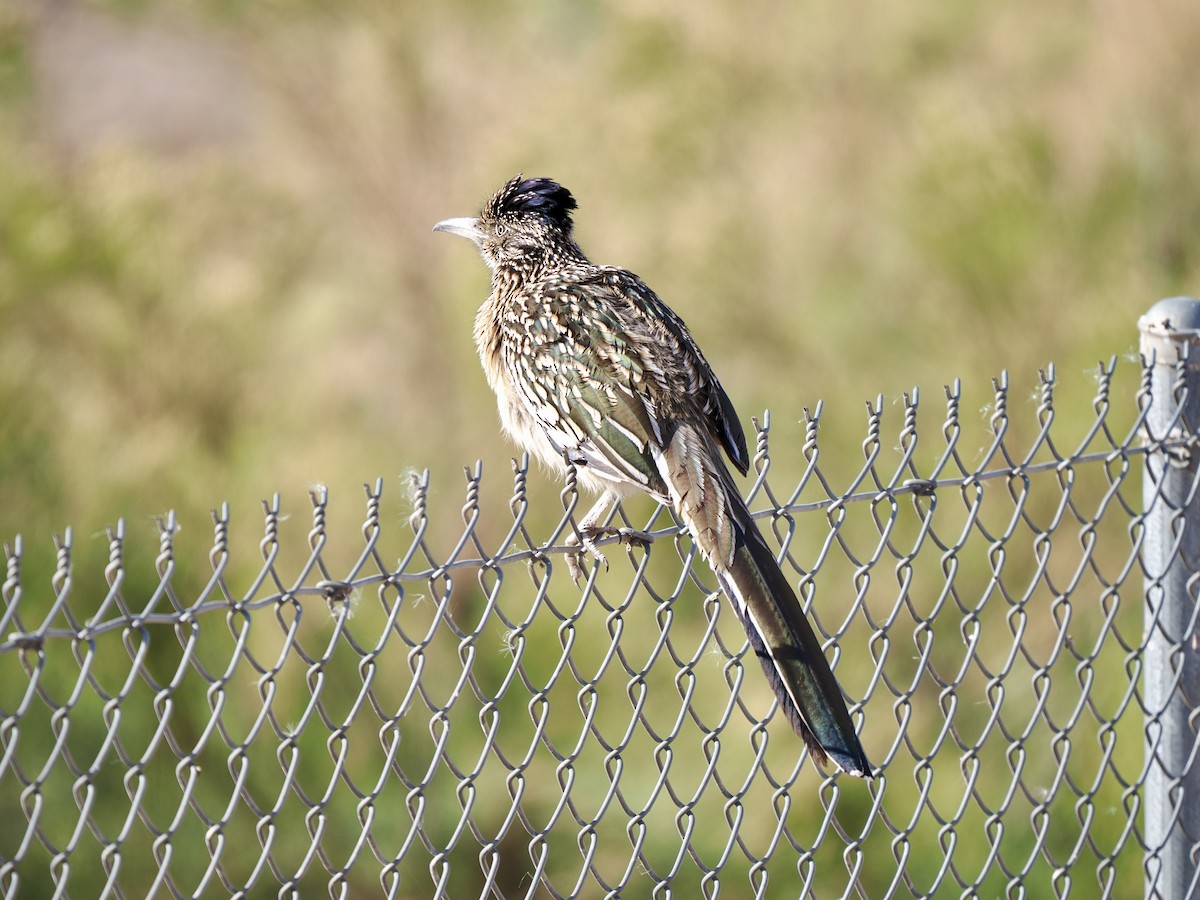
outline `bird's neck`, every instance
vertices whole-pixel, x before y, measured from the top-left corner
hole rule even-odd
[[[569,237],[551,246],[523,253],[518,259],[502,262],[495,266],[492,272],[493,296],[507,296],[519,291],[525,286],[543,279],[561,269],[589,263],[580,247]]]

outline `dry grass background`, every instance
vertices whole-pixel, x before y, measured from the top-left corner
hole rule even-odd
[[[928,393],[958,375],[986,401],[986,379],[1006,366],[1020,385],[1050,360],[1069,374],[1133,347],[1135,318],[1156,298],[1187,290],[1195,279],[1200,198],[1200,98],[1194,93],[1200,13],[1183,1],[1144,7],[1124,3],[967,5],[957,9],[765,4],[274,4],[40,3],[5,7],[2,54],[3,345],[5,530],[41,534],[68,521],[89,532],[119,513],[136,518],[325,481],[340,494],[372,475],[483,458],[489,471],[505,471],[509,449],[493,439],[491,401],[473,359],[469,325],[487,275],[468,250],[429,232],[432,221],[469,211],[516,170],[556,176],[579,196],[579,239],[594,258],[635,269],[688,319],[746,416],[768,406],[789,423],[823,397],[848,436],[861,429],[860,400],[921,385]]]
[[[1136,347],[1135,319],[1158,297],[1196,291],[1200,249],[1200,7],[1190,0],[931,4],[543,2],[97,2],[10,0],[0,10],[0,535],[24,534],[30,571],[51,568],[50,531],[75,526],[81,566],[103,567],[102,526],[123,515],[143,562],[157,551],[152,516],[175,508],[187,539],[206,544],[211,506],[232,501],[235,543],[252,549],[259,536],[258,499],[278,489],[298,512],[312,482],[330,486],[333,560],[356,556],[362,482],[383,475],[396,496],[403,471],[433,467],[434,543],[448,548],[459,533],[460,465],[483,458],[487,502],[501,506],[510,486],[508,458],[469,335],[475,307],[487,291],[487,272],[469,248],[429,231],[437,219],[468,213],[515,171],[559,178],[578,196],[578,239],[594,259],[632,267],[686,318],[744,416],[773,409],[777,472],[799,472],[800,411],[825,400],[822,440],[833,472],[857,469],[865,399],[881,392],[888,403],[916,384],[940,408],[940,385],[962,376],[967,411],[989,402],[989,377],[1007,367],[1021,397],[1033,389],[1037,367],[1056,362],[1066,398],[1090,396],[1094,362]],[[540,522],[556,519],[556,491],[542,486]]]

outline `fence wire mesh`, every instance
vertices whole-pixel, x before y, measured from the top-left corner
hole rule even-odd
[[[0,640],[0,886],[7,896],[385,895],[393,897],[738,896],[1132,896],[1143,892],[1148,848],[1139,818],[1149,763],[1144,695],[1143,457],[1192,439],[1146,433],[1150,370],[1111,362],[1098,368],[1079,434],[1059,433],[1053,368],[1039,375],[1034,401],[1010,416],[1008,377],[996,379],[983,426],[960,414],[960,384],[924,408],[916,390],[895,404],[869,403],[862,460],[842,483],[832,474],[852,456],[840,447],[832,461],[817,440],[824,410],[806,411],[801,430],[758,427],[750,501],[823,638],[879,776],[871,783],[816,769],[787,725],[711,575],[667,510],[633,524],[656,535],[649,549],[613,544],[577,586],[567,575],[563,556],[580,500],[568,483],[557,523],[535,533],[533,508],[557,504],[528,490],[526,466],[517,463],[509,505],[483,503],[481,468],[468,471],[460,537],[440,548],[427,472],[385,503],[383,480],[368,486],[359,547],[327,529],[328,494],[314,489],[307,539],[290,540],[280,497],[267,503],[256,572],[237,588],[229,506],[216,510],[208,566],[188,564],[173,514],[162,517],[152,565],[121,522],[108,529],[104,571],[77,571],[72,531],[55,538],[52,576],[30,577],[22,537],[9,541]],[[799,446],[799,475],[774,471],[769,438]]]

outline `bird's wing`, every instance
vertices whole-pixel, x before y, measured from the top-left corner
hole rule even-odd
[[[656,397],[685,398],[698,412],[739,473],[745,474],[750,463],[745,436],[732,403],[681,319],[630,271],[609,267],[595,267],[588,272],[542,283],[537,308],[543,312],[530,327],[536,330],[542,356],[529,380],[533,386],[555,380],[560,395],[555,407],[597,443],[596,450],[604,454],[607,445],[648,480],[655,474],[650,446],[665,448],[671,441],[671,422],[677,410],[657,410]],[[561,438],[569,444],[582,437],[569,427],[560,435],[558,422],[546,422],[547,434],[556,445]],[[531,397],[531,408],[544,407],[547,397]]]
[[[638,278],[624,269],[605,269],[608,279],[640,313],[663,330],[659,340],[670,345],[669,351],[677,361],[688,382],[685,388],[703,412],[715,437],[736,469],[743,475],[748,472],[749,458],[745,436],[734,406],[681,318]]]
[[[719,461],[718,443],[725,447],[740,470],[746,461],[744,438],[729,401],[679,319],[633,276],[618,270],[605,270],[569,281],[542,283],[536,305],[537,319],[527,321],[530,352],[515,352],[512,362],[527,369],[518,381],[528,406],[555,450],[610,482],[638,487],[671,504],[691,527],[705,557],[722,568],[731,561],[733,536],[727,520],[730,483]]]
[[[525,370],[514,384],[554,449],[598,476],[618,484],[633,485],[665,499],[666,495],[655,461],[656,448],[663,443],[662,428],[646,389],[646,366],[639,349],[630,345],[619,322],[605,304],[591,304],[579,291],[563,292],[550,286],[537,304],[538,318],[528,322],[528,350],[517,348],[509,364]]]

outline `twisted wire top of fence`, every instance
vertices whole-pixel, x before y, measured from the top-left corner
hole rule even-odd
[[[527,506],[528,458],[513,461],[514,485],[509,505],[515,521],[497,548],[489,552],[477,532],[482,466],[466,470],[467,488],[462,513],[466,528],[456,546],[440,562],[424,540],[428,519],[429,471],[408,474],[407,495],[414,509],[408,519],[415,535],[407,553],[393,566],[377,553],[384,479],[364,485],[367,506],[362,528],[366,546],[346,577],[333,579],[323,562],[328,491],[320,485],[309,492],[313,524],[308,536],[310,557],[289,585],[276,569],[282,508],[279,493],[261,503],[266,520],[259,549],[265,562],[242,597],[231,591],[224,578],[230,562],[228,502],[213,511],[213,541],[208,554],[214,576],[192,604],[183,607],[167,590],[155,592],[143,609],[132,611],[118,590],[111,590],[93,614],[81,622],[62,601],[41,609],[41,624],[26,632],[18,615],[23,537],[4,543],[8,570],[3,592],[8,604],[0,624],[0,651],[39,646],[48,638],[90,639],[117,628],[176,623],[182,613],[196,614],[233,607],[248,611],[278,603],[281,599],[320,595],[331,601],[344,601],[349,591],[388,582],[421,581],[460,569],[496,567],[564,554],[578,504],[573,479],[561,491],[564,515],[546,539],[537,542],[522,525]],[[947,444],[932,469],[922,475],[915,464],[919,389],[903,394],[903,425],[898,437],[901,456],[889,473],[881,473],[883,396],[869,404],[863,466],[845,488],[832,486],[818,466],[818,431],[824,404],[804,411],[806,467],[789,497],[780,500],[767,483],[770,413],[756,421],[755,478],[748,497],[764,499],[770,506],[755,513],[757,519],[824,510],[830,517],[847,504],[934,494],[948,488],[962,489],[1001,479],[1021,478],[1083,464],[1108,462],[1144,454],[1149,446],[1134,444],[1145,424],[1149,370],[1145,368],[1137,399],[1139,414],[1114,434],[1111,428],[1111,387],[1117,359],[1098,366],[1093,421],[1076,446],[1062,453],[1053,441],[1055,367],[1039,371],[1038,430],[1028,446],[1014,452],[1007,444],[1010,422],[1008,373],[993,380],[994,400],[989,417],[991,440],[977,463],[965,463],[960,448],[960,381],[946,387],[946,414],[940,430]],[[161,544],[155,567],[165,584],[175,563],[176,516],[172,511],[156,519]],[[105,530],[110,549],[105,575],[111,587],[123,571],[126,524],[123,519]],[[58,564],[52,580],[56,586],[65,583],[71,574],[72,531],[68,528],[64,536],[54,535]],[[651,532],[657,537],[680,535],[682,529],[674,522]],[[803,503],[799,498],[815,483],[823,496]],[[619,537],[599,538],[597,545],[617,543]]]
[[[804,413],[800,476],[785,492],[772,465],[770,417],[757,424],[750,495],[822,636],[881,777],[869,785],[815,770],[748,662],[745,638],[680,526],[661,508],[642,526],[656,537],[651,548],[609,548],[628,563],[591,564],[579,586],[558,575],[579,500],[573,480],[559,494],[563,511],[547,534],[533,534],[527,462],[514,463],[514,486],[501,525],[481,500],[482,468],[468,470],[461,536],[444,552],[433,538],[428,471],[406,484],[410,538],[395,559],[385,546],[384,480],[367,485],[362,541],[345,569],[331,562],[327,491],[312,490],[312,523],[302,553],[285,546],[281,497],[264,503],[265,526],[247,588],[237,590],[229,505],[214,511],[208,572],[200,577],[178,550],[175,515],[161,516],[152,575],[130,566],[126,523],[110,526],[103,580],[76,571],[72,531],[57,537],[49,592],[25,573],[23,537],[7,542],[0,635],[0,803],[15,812],[0,823],[0,884],[6,892],[37,884],[135,895],[317,890],[340,896],[383,888],[389,896],[715,896],[724,885],[739,895],[1009,893],[1127,894],[1142,887],[1139,798],[1151,767],[1143,761],[1143,634],[1144,521],[1136,460],[1151,453],[1185,461],[1196,441],[1181,419],[1151,427],[1152,367],[1113,405],[1116,359],[1098,366],[1086,424],[1067,446],[1056,409],[1054,367],[1039,373],[1031,430],[1014,426],[1007,375],[995,379],[982,449],[961,422],[961,384],[948,385],[935,460],[925,468],[918,453],[920,392],[903,395],[895,453],[884,438],[884,399],[868,403],[862,467],[836,487],[818,440],[823,408]],[[1184,391],[1184,364],[1173,369],[1173,391]]]

